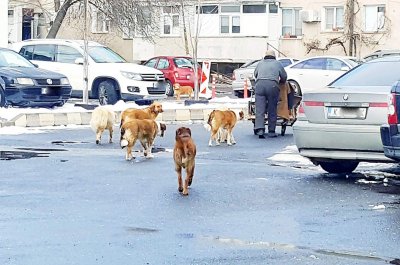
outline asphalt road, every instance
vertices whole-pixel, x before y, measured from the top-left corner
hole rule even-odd
[[[398,165],[382,164],[363,164],[350,176],[327,175],[319,168],[302,159],[296,153],[290,128],[284,137],[261,140],[252,135],[252,125],[248,122],[240,122],[235,131],[237,145],[229,147],[225,145],[208,147],[208,133],[201,124],[189,125],[198,150],[194,180],[188,197],[181,196],[177,190],[177,181],[172,155],[176,125],[168,125],[165,138],[157,138],[155,158],[148,160],[140,156],[134,161],[125,161],[125,150],[119,149],[119,132],[114,133],[115,143],[109,145],[105,134],[102,145],[95,145],[95,136],[89,127],[83,127],[46,130],[42,133],[15,135],[0,135],[0,264],[26,265],[61,264],[119,264],[330,264],[400,264],[396,259],[400,258],[400,202],[399,187],[393,184],[400,172]]]

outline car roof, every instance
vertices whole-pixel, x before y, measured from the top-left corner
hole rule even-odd
[[[381,62],[389,62],[400,61],[400,55],[394,55],[396,56],[381,57],[371,60],[368,61],[363,64],[366,64]]]
[[[319,56],[315,56],[302,59],[302,61],[305,60],[316,58],[331,58],[342,59],[346,59],[357,60],[357,58],[353,56],[336,55],[321,55]]]
[[[26,40],[19,42],[13,43],[16,44],[24,44],[24,43],[28,44],[32,43],[43,44],[63,44],[67,43],[74,44],[81,46],[85,45],[84,44],[84,40],[66,39],[28,39],[30,40]],[[95,41],[88,41],[88,45],[93,46],[105,46]]]

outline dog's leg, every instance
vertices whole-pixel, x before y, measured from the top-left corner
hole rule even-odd
[[[113,133],[113,126],[112,125],[108,128],[109,130],[109,136],[110,134],[109,139],[109,143],[113,143],[112,139]]]
[[[100,144],[101,142],[101,136],[104,130],[103,128],[98,128],[96,134],[96,144]]]
[[[187,170],[188,186],[191,186],[194,174],[194,170],[195,166],[193,165],[189,167],[188,165],[186,172]]]
[[[126,156],[126,160],[128,161],[134,159],[135,159],[135,158],[132,153],[132,150],[135,145],[136,141],[135,137],[132,142],[132,144],[128,144],[127,149]]]
[[[232,128],[228,128],[227,131],[227,145],[230,146],[232,145]]]
[[[182,177],[182,167],[179,165],[175,164],[175,171],[177,172],[178,180],[178,190],[180,193],[183,192]]]
[[[236,143],[236,142],[233,135],[233,130],[232,128],[231,137],[231,142],[234,146]]]

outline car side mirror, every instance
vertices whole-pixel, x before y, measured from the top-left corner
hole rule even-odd
[[[33,63],[33,64],[35,68],[39,68],[39,66],[38,65]]]
[[[75,64],[82,65],[84,64],[84,59],[82,58],[78,58],[75,60]]]
[[[347,66],[343,66],[345,67],[341,67],[341,71],[347,71],[351,69]]]

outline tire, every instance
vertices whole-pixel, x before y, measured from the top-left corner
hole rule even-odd
[[[330,162],[319,162],[319,164],[323,170],[327,171],[329,173],[338,173],[336,174],[345,173],[351,173],[355,170],[359,163],[360,162],[350,161],[334,161]]]
[[[173,86],[170,80],[166,80],[166,95],[172,97],[174,96],[174,93]]]
[[[102,81],[98,86],[98,95],[99,103],[100,105],[115,104],[118,100],[118,98],[115,85],[114,82],[113,82],[109,80],[104,80],[106,81]]]
[[[288,81],[295,91],[295,95],[300,96],[302,96],[302,92],[300,86],[296,81],[292,80],[288,80]]]
[[[5,94],[2,88],[0,86],[0,107],[5,107],[6,103]]]

